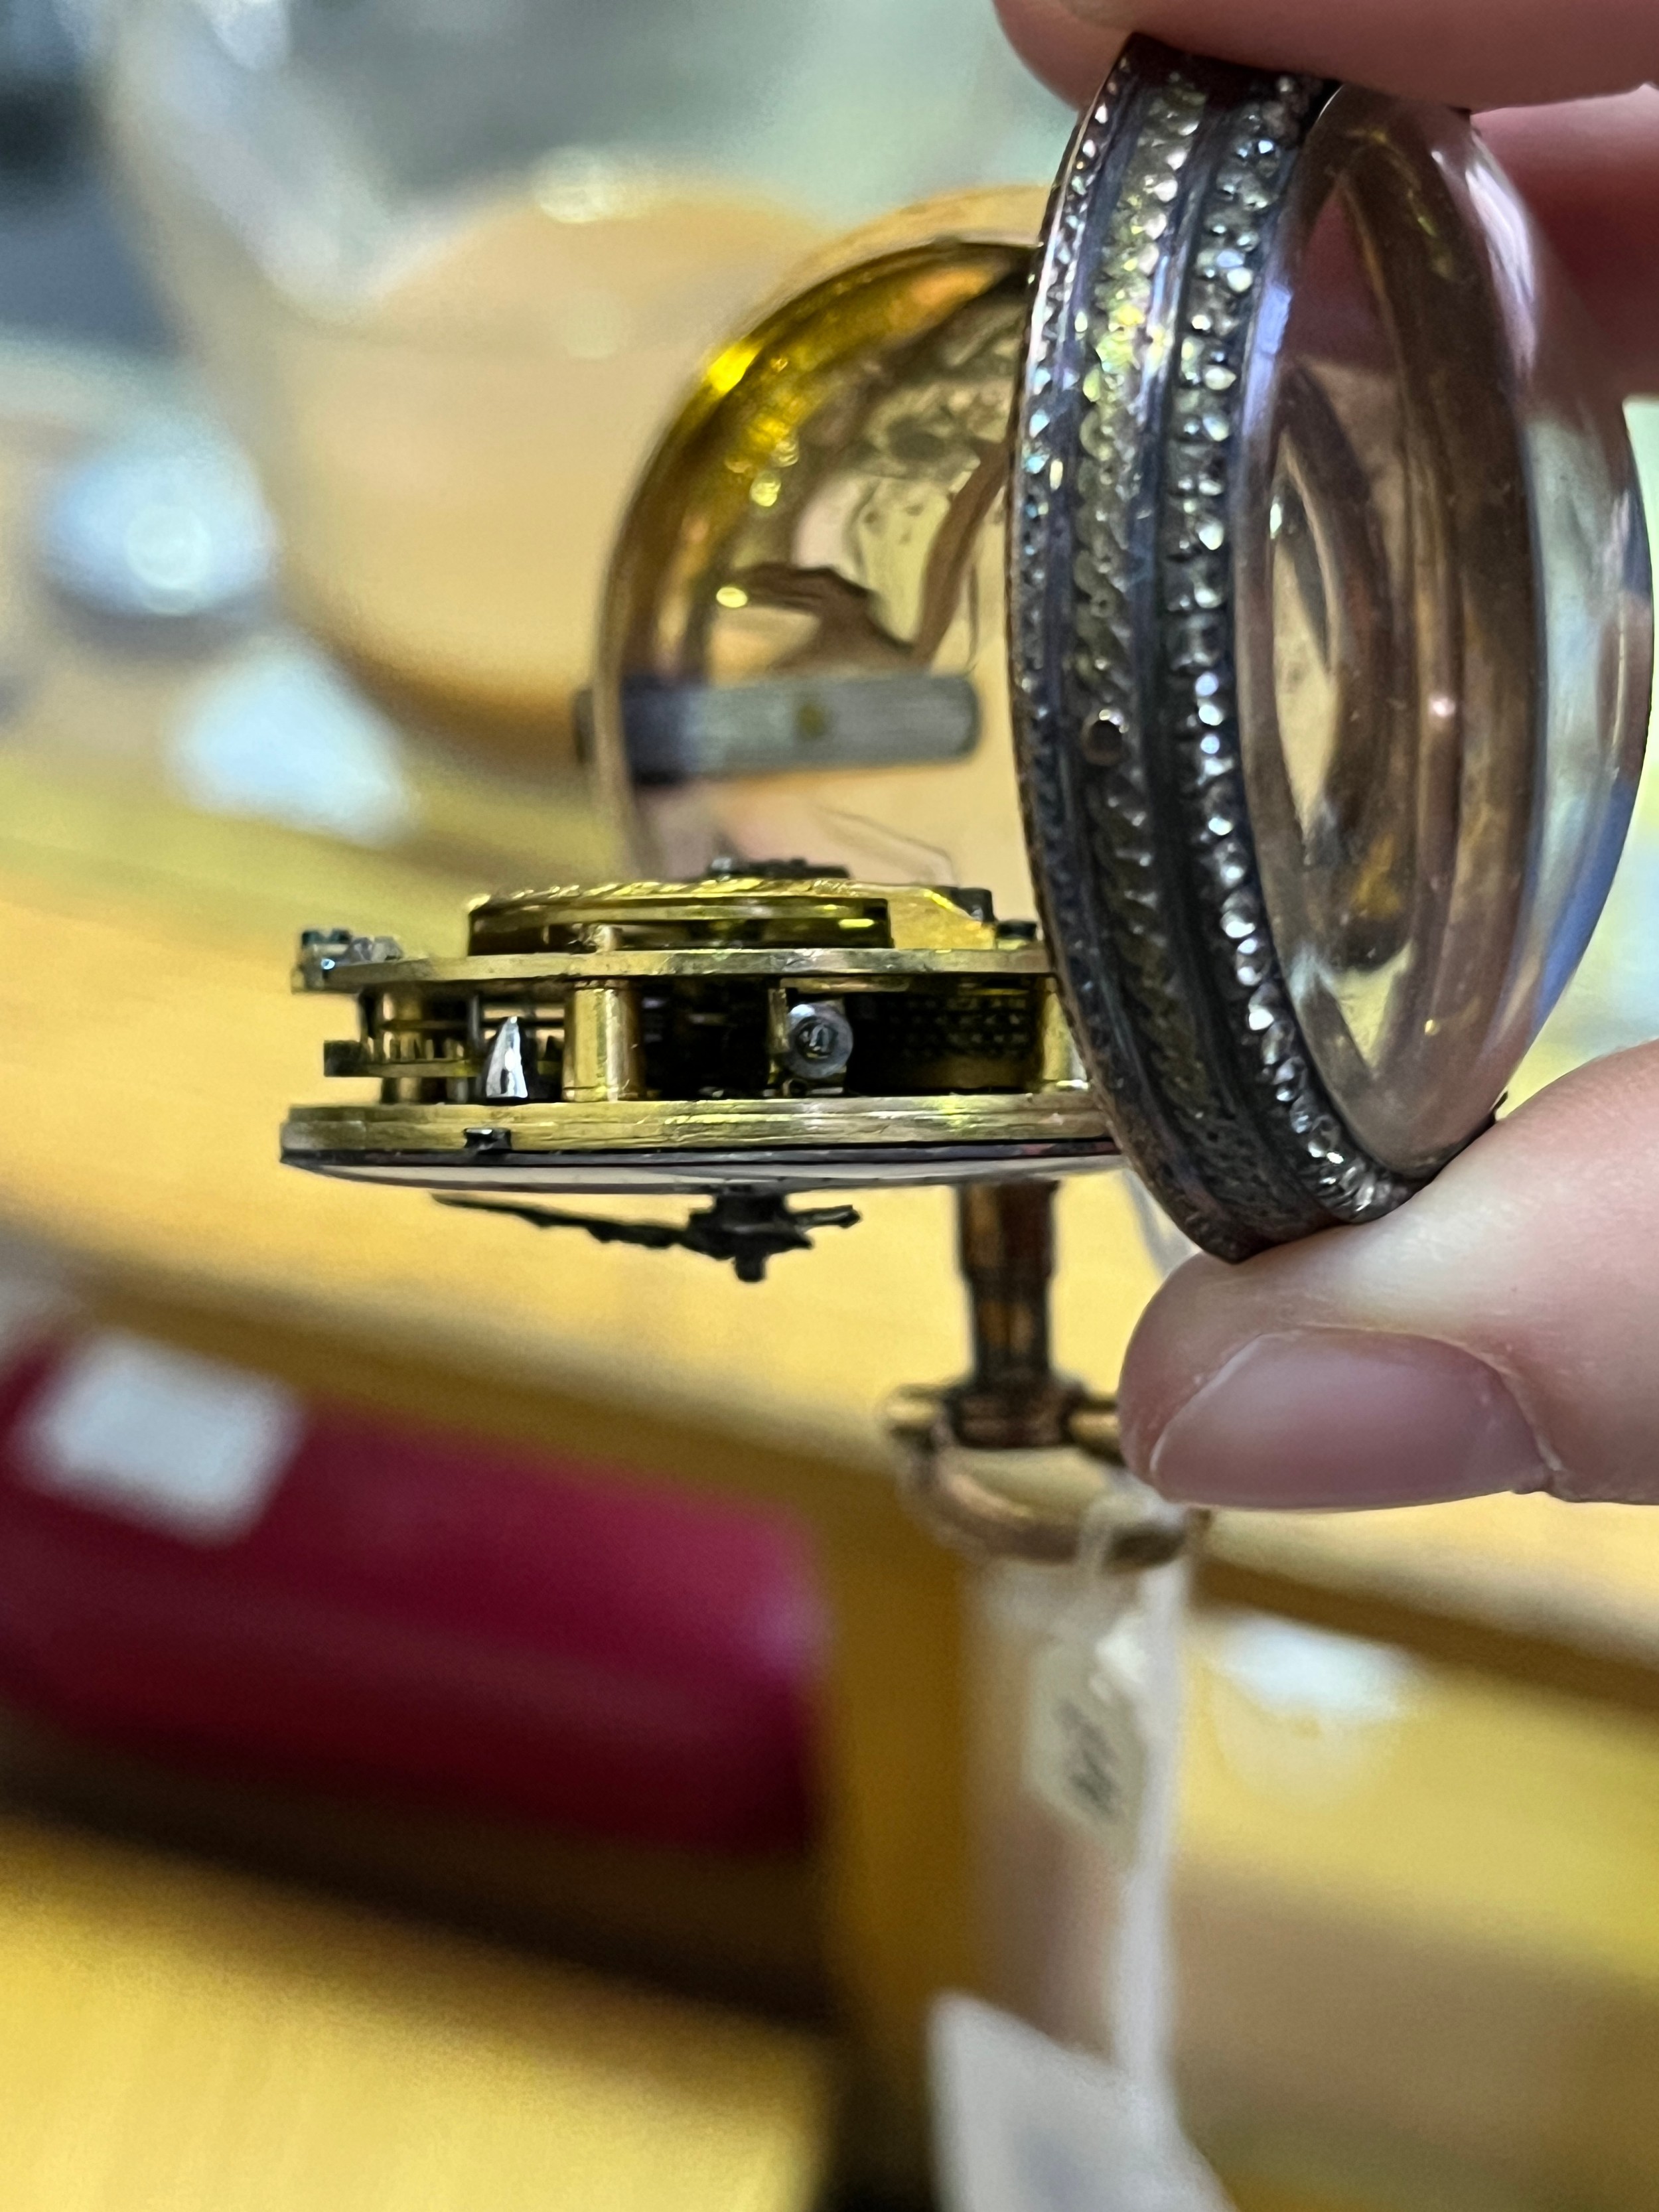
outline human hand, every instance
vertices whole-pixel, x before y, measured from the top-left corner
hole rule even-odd
[[[1151,1304],[1130,1347],[1120,1396],[1129,1464],[1175,1498],[1229,1506],[1362,1507],[1545,1487],[1565,1498],[1659,1501],[1659,1044],[1616,1055],[1565,1079],[1488,1131],[1402,1210],[1372,1225],[1334,1231],[1233,1267],[1200,1257],[1180,1269]],[[1192,51],[1329,75],[1482,111],[1480,125],[1579,284],[1628,392],[1659,391],[1659,11],[1647,0],[999,0],[1011,36],[1037,71],[1079,101],[1097,88],[1130,24]]]
[[[1659,9],[1645,0],[997,0],[1010,38],[1037,73],[1079,105],[1097,90],[1129,28],[1142,29],[1188,51],[1352,79],[1387,90],[1483,111],[1480,128],[1533,210],[1600,323],[1629,391],[1659,391]]]

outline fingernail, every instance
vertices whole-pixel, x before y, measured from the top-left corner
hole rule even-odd
[[[1546,1479],[1546,1455],[1499,1373],[1459,1347],[1425,1339],[1358,1332],[1303,1330],[1261,1337],[1243,1346],[1179,1409],[1158,1437],[1147,1470],[1152,1482],[1169,1498],[1188,1504],[1261,1508],[1360,1508],[1450,1499],[1540,1486]]]

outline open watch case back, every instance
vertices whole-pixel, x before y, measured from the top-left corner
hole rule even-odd
[[[1080,126],[1036,237],[1022,195],[988,195],[892,221],[849,243],[711,362],[649,464],[619,533],[591,704],[596,770],[631,807],[651,880],[489,897],[474,909],[464,955],[428,960],[344,929],[307,933],[297,981],[355,1001],[360,1034],[328,1049],[327,1073],[377,1085],[368,1103],[295,1108],[283,1135],[285,1159],[323,1172],[471,1194],[704,1193],[714,1209],[659,1237],[735,1259],[747,1275],[847,1212],[792,1213],[787,1194],[896,1181],[1000,1182],[1132,1162],[1182,1230],[1223,1257],[1387,1212],[1479,1133],[1576,964],[1606,896],[1632,807],[1649,712],[1652,604],[1644,525],[1620,406],[1549,250],[1466,117],[1347,87],[1207,63],[1136,40]]]

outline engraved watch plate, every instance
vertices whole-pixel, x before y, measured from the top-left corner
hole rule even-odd
[[[1578,959],[1606,896],[1632,807],[1650,702],[1651,594],[1644,527],[1626,432],[1586,321],[1529,217],[1466,117],[1354,88],[1204,63],[1136,40],[1079,131],[1049,211],[1018,410],[1009,553],[1014,723],[1034,878],[1075,1033],[1124,1149],[1183,1230],[1224,1257],[1388,1211],[1480,1131]]]

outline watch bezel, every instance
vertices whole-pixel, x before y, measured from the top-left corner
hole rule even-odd
[[[1315,1062],[1272,932],[1245,784],[1240,625],[1250,617],[1251,536],[1266,534],[1263,404],[1294,281],[1298,173],[1314,128],[1338,99],[1365,99],[1326,81],[1211,64],[1135,39],[1079,128],[1048,209],[1017,419],[1009,544],[1011,687],[1029,848],[1047,936],[1082,1051],[1126,1153],[1184,1232],[1231,1260],[1335,1224],[1370,1220],[1400,1205],[1474,1133],[1407,1175],[1382,1161],[1357,1136]],[[1200,334],[1213,391],[1188,370]]]

